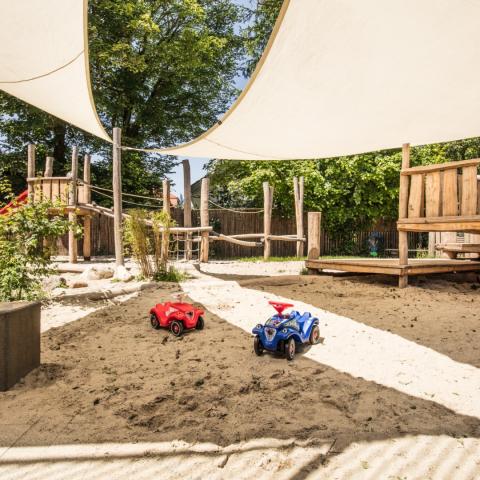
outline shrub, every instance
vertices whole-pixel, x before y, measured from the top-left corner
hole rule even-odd
[[[0,192],[7,198],[12,199],[13,205],[9,212],[0,216],[0,301],[36,300],[42,297],[41,280],[56,271],[52,267],[50,258],[53,252],[55,238],[64,234],[69,230],[70,223],[62,211],[62,205],[44,201],[40,201],[17,206],[8,184],[2,183],[0,187]],[[50,213],[53,206],[59,213],[54,215]],[[80,226],[75,226],[76,234],[80,234],[81,230]]]

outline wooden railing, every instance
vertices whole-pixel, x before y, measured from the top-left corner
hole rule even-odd
[[[69,197],[70,187],[72,180],[70,177],[35,177],[26,179],[28,183],[32,188],[34,201],[47,200],[54,202],[60,201],[65,204],[69,204]],[[78,203],[89,203],[87,188],[83,185],[77,183],[77,195]]]
[[[447,221],[457,222],[463,219],[471,221],[480,220],[480,191],[477,171],[480,159],[469,160],[402,169],[402,178],[408,177],[408,182],[402,180],[400,195],[401,200],[399,224],[449,222]]]

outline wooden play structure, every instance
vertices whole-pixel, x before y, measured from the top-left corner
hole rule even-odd
[[[442,259],[408,259],[408,232],[464,232],[477,241],[480,230],[480,191],[477,171],[480,159],[462,161],[416,167],[410,167],[410,145],[404,144],[402,151],[402,167],[400,179],[398,232],[399,231],[399,260],[378,259],[323,260],[314,252],[309,250],[308,259],[306,263],[307,268],[313,272],[320,270],[336,270],[350,272],[395,275],[399,277],[399,288],[407,287],[409,275],[420,275],[438,273],[476,271],[480,271],[480,262],[469,258],[461,260],[456,259],[457,253],[474,254],[480,253],[480,245],[476,243],[451,243],[437,245],[438,249],[447,253],[450,258]]]
[[[139,205],[135,202],[124,200],[122,189],[121,166],[122,151],[121,144],[121,129],[113,128],[113,165],[112,190],[96,186],[91,183],[90,155],[84,155],[83,178],[78,177],[78,148],[73,146],[71,168],[68,176],[58,177],[53,176],[54,158],[46,157],[45,170],[41,176],[36,173],[35,145],[28,145],[28,169],[27,178],[29,202],[44,199],[60,205],[54,209],[57,214],[59,207],[63,210],[73,224],[79,221],[83,224],[83,260],[91,260],[91,232],[92,216],[99,215],[113,218],[116,266],[124,266],[124,255],[122,231],[123,221],[128,215],[123,210],[123,203]],[[183,260],[191,260],[195,251],[200,262],[208,262],[211,242],[226,242],[245,247],[263,247],[265,260],[271,256],[271,242],[295,242],[297,255],[302,257],[306,240],[304,236],[303,212],[304,178],[294,178],[293,186],[297,235],[273,235],[271,231],[273,196],[273,188],[266,181],[263,185],[264,199],[263,216],[264,232],[233,235],[225,235],[215,232],[210,225],[210,204],[214,204],[209,198],[209,178],[202,179],[200,209],[200,226],[192,226],[190,171],[188,160],[183,161],[185,197],[184,216],[184,227],[169,227],[168,232],[174,239],[177,251],[181,250]],[[161,202],[161,208],[170,215],[170,186],[168,180],[162,180],[162,199],[137,195],[127,194],[133,197]],[[68,257],[70,263],[76,263],[78,259],[78,241],[72,228],[68,236]],[[92,203],[92,192],[108,197],[113,201],[113,208],[106,208]],[[239,209],[225,209],[241,214],[250,213]]]

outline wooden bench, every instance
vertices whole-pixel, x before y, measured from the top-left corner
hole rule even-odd
[[[480,254],[480,244],[462,243],[446,243],[444,244],[438,244],[435,246],[436,250],[440,251],[446,254],[450,259],[456,259],[459,253],[466,254],[477,254],[477,259]]]

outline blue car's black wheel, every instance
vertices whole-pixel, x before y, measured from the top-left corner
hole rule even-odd
[[[285,344],[285,355],[287,359],[287,360],[291,361],[293,360],[295,356],[296,348],[295,340],[291,337]]]
[[[263,354],[264,350],[262,343],[258,335],[254,337],[254,350],[257,356],[261,356]]]
[[[314,325],[312,328],[309,339],[310,344],[313,345],[318,344],[320,341],[320,330],[318,325]]]

